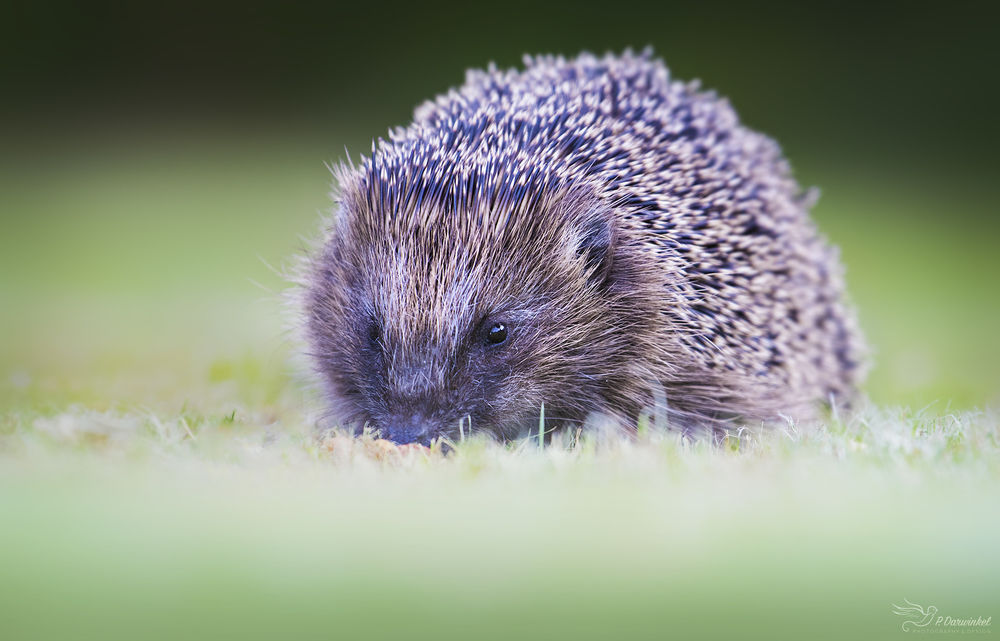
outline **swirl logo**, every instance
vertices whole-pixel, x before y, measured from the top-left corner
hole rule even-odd
[[[892,604],[894,614],[902,617],[906,617],[901,626],[904,631],[910,631],[916,628],[921,628],[930,625],[938,611],[938,608],[932,605],[925,608],[904,598],[905,606],[901,606],[896,604]]]

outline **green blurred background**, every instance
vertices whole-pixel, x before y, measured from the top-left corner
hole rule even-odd
[[[0,141],[0,402],[34,407],[79,402],[100,408],[121,400],[171,408],[236,368],[243,379],[269,382],[254,392],[265,397],[283,386],[287,347],[276,295],[285,285],[276,272],[317,232],[318,212],[327,208],[330,176],[324,165],[367,150],[372,138],[408,121],[414,105],[461,82],[467,67],[516,65],[524,52],[599,52],[652,45],[678,78],[696,78],[730,98],[746,123],[777,138],[790,158],[800,181],[823,191],[815,216],[828,236],[842,247],[850,288],[876,355],[868,391],[876,402],[960,407],[993,404],[1000,398],[996,233],[997,33],[985,5],[956,3],[927,12],[907,3],[828,8],[810,3],[658,3],[654,4],[568,3],[294,4],[118,3],[9,2],[0,25]]]

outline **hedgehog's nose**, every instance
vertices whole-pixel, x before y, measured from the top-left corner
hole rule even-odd
[[[386,422],[386,426],[382,431],[383,437],[398,444],[404,444],[417,442],[424,445],[429,445],[433,432],[431,423],[421,416],[416,415],[404,417],[396,417]]]

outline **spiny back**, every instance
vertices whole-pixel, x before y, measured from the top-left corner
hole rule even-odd
[[[710,368],[774,387],[783,386],[804,403],[833,394],[847,395],[859,376],[862,347],[851,311],[843,305],[840,270],[834,253],[820,238],[806,213],[812,199],[798,188],[775,142],[742,126],[728,102],[692,83],[673,82],[665,66],[648,52],[637,55],[627,52],[621,56],[527,57],[524,71],[470,71],[463,86],[419,107],[410,126],[392,131],[354,175],[371,209],[387,216],[418,216],[429,210],[505,212],[513,207],[529,208],[547,193],[581,184],[618,210],[668,275],[664,294],[670,302],[665,311],[689,355]],[[463,228],[474,237],[477,224]]]

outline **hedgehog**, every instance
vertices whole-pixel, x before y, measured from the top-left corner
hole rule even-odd
[[[632,430],[644,416],[656,416],[684,434],[724,431],[741,424],[813,418],[825,403],[849,403],[862,376],[864,347],[845,293],[839,258],[808,216],[815,197],[798,186],[776,142],[743,126],[726,100],[692,82],[674,81],[663,62],[647,50],[638,54],[525,57],[523,69],[468,70],[464,85],[416,108],[413,122],[373,142],[371,154],[335,168],[335,207],[318,248],[306,261],[300,302],[308,354],[327,398],[328,416],[336,425],[371,431],[397,443],[423,443],[479,432],[510,440],[536,428],[584,427],[599,419]]]

